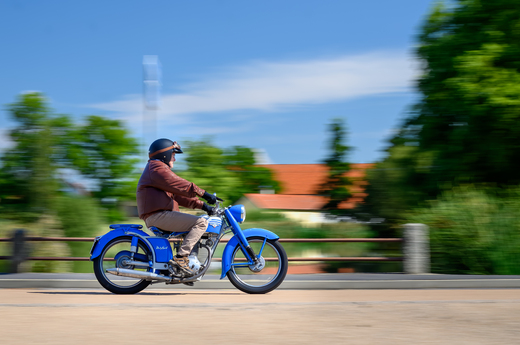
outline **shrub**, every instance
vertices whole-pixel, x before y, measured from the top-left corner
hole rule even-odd
[[[430,207],[417,210],[408,217],[408,221],[414,223],[423,223],[429,225],[432,267],[432,273],[460,274],[520,274],[520,217],[518,213],[520,206],[520,189],[516,189],[504,191],[499,189],[479,188],[472,186],[465,186],[456,188],[443,194],[439,199],[431,203]]]
[[[99,209],[94,199],[85,197],[61,197],[58,202],[58,214],[64,233],[66,237],[91,237],[95,236],[100,226],[100,218]],[[71,251],[72,256],[77,257],[87,257],[92,243],[78,242],[67,242]],[[90,262],[74,262],[74,272],[92,271]]]

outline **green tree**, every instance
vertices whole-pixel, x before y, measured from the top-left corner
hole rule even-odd
[[[485,183],[503,187],[520,183],[520,102],[520,8],[516,0],[459,0],[451,7],[436,5],[424,23],[419,36],[417,55],[422,63],[422,74],[417,84],[422,97],[413,108],[397,135],[392,139],[388,157],[377,165],[370,178],[371,197],[376,213],[381,212],[384,203],[398,205],[401,210],[420,205],[426,200],[433,200],[443,191],[458,185],[470,183]],[[386,199],[374,200],[377,195]]]
[[[236,192],[240,187],[240,179],[231,171],[225,168],[223,150],[213,145],[210,138],[199,141],[187,141],[183,148],[184,154],[178,159],[183,159],[186,163],[187,169],[180,171],[173,170],[180,176],[185,179],[196,184],[210,193],[216,193],[228,203],[236,200]]]
[[[0,173],[0,205],[3,217],[12,217],[29,216],[33,218],[56,210],[55,199],[62,191],[63,183],[58,177],[58,169],[73,169],[98,182],[99,190],[94,193],[98,198],[111,197],[129,197],[128,181],[137,177],[132,173],[134,161],[133,155],[137,154],[137,143],[119,121],[111,120],[96,116],[88,117],[85,125],[75,125],[67,115],[57,115],[51,111],[44,96],[40,93],[27,93],[19,96],[16,102],[8,106],[11,116],[19,124],[8,133],[15,146],[2,154]],[[133,197],[135,198],[135,187]]]
[[[345,176],[350,169],[350,165],[345,160],[351,148],[343,143],[345,142],[347,133],[343,119],[336,118],[329,125],[329,129],[331,137],[329,144],[330,156],[323,162],[329,167],[327,180],[322,186],[320,192],[328,197],[329,199],[327,203],[323,208],[327,210],[337,210],[340,203],[349,199],[352,196],[347,186],[351,185],[351,181]]]
[[[58,184],[55,177],[57,166],[53,158],[57,152],[56,145],[58,138],[53,135],[55,122],[50,121],[50,111],[43,96],[38,93],[27,93],[19,96],[18,101],[8,106],[8,110],[19,125],[10,131],[9,135],[11,140],[15,143],[14,147],[6,151],[2,158],[2,187],[2,205],[10,205],[12,210],[38,214],[44,213],[51,208],[58,189]]]
[[[66,151],[72,167],[78,170],[85,176],[93,179],[98,183],[99,189],[93,193],[98,198],[126,196],[125,187],[129,178],[135,183],[136,175],[132,173],[137,162],[138,146],[136,141],[124,127],[120,121],[108,119],[98,116],[88,116],[85,125],[76,127],[70,134],[72,140],[67,144]]]
[[[272,171],[268,168],[255,165],[255,156],[254,151],[250,148],[239,146],[235,146],[224,151],[224,165],[230,170],[234,172],[241,182],[239,190],[237,190],[237,194],[233,197],[237,199],[244,194],[249,193],[259,193],[260,189],[271,189],[278,193],[281,189],[280,184],[274,179]]]
[[[255,165],[254,151],[246,147],[237,146],[224,150],[213,145],[210,138],[199,141],[186,141],[185,155],[176,157],[186,162],[186,169],[177,171],[178,175],[196,184],[211,193],[216,193],[228,203],[234,203],[246,193],[258,193],[261,187],[273,189],[276,191],[280,189],[279,183],[273,179],[273,174],[269,169]]]
[[[421,206],[423,201],[429,198],[421,187],[429,171],[431,164],[431,156],[426,152],[420,152],[418,146],[406,144],[409,139],[408,130],[402,129],[390,142],[390,146],[386,149],[387,157],[381,161],[376,163],[374,168],[367,170],[367,179],[369,183],[366,189],[368,195],[357,211],[375,216],[387,219],[386,225],[378,228],[379,235],[387,237],[395,236],[395,230],[403,224],[405,214],[412,208]]]
[[[518,140],[520,132],[520,8],[516,0],[481,1],[477,0],[458,1],[458,6],[452,9],[437,7],[423,27],[417,56],[425,63],[425,73],[419,81],[419,89],[424,96],[409,122],[410,126],[420,126],[417,141],[422,152],[432,152],[432,168],[427,180],[427,188],[435,192],[441,189],[444,183],[493,182],[506,185],[520,183],[520,144]]]

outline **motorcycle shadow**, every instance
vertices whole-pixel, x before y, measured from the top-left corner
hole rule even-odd
[[[190,292],[163,292],[165,293],[157,292],[141,292],[134,295],[157,296],[172,296],[197,295],[209,295],[213,296],[218,295],[244,295],[240,292],[229,292],[225,293],[221,292],[207,292],[194,291]],[[103,295],[126,296],[122,294],[120,295],[109,292],[85,291],[33,291],[28,292],[33,294],[56,295]]]

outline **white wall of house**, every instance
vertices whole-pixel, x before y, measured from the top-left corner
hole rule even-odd
[[[311,212],[295,211],[280,211],[286,218],[299,222],[304,226],[312,226],[321,224],[335,222],[325,217],[324,213],[319,212],[315,212],[309,211]]]
[[[262,209],[265,211],[270,211],[279,213],[285,216],[286,218],[300,223],[304,226],[310,227],[325,223],[332,223],[336,221],[325,217],[324,213],[317,211],[308,211],[286,210],[274,210]],[[238,200],[236,204],[241,204],[245,206],[246,210],[256,210],[260,209],[246,197],[242,197],[242,198]]]

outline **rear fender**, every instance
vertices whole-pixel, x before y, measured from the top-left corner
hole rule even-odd
[[[229,240],[229,241],[224,249],[222,257],[222,273],[220,279],[223,279],[231,268],[231,264],[233,252],[235,247],[239,244],[239,240],[236,235]],[[256,228],[250,228],[242,231],[246,239],[253,237],[259,237],[266,238],[270,241],[279,239],[279,236],[270,231],[264,229]]]
[[[102,236],[95,239],[91,251],[90,259],[91,261],[98,257],[102,252],[104,248],[108,243],[114,239],[119,237],[123,237],[136,236],[142,240],[143,245],[147,246],[150,251],[154,256],[153,260],[155,263],[155,254],[152,248],[149,243],[145,238],[150,236],[143,231],[133,228],[129,228],[125,229],[123,228],[119,228],[109,232]]]

